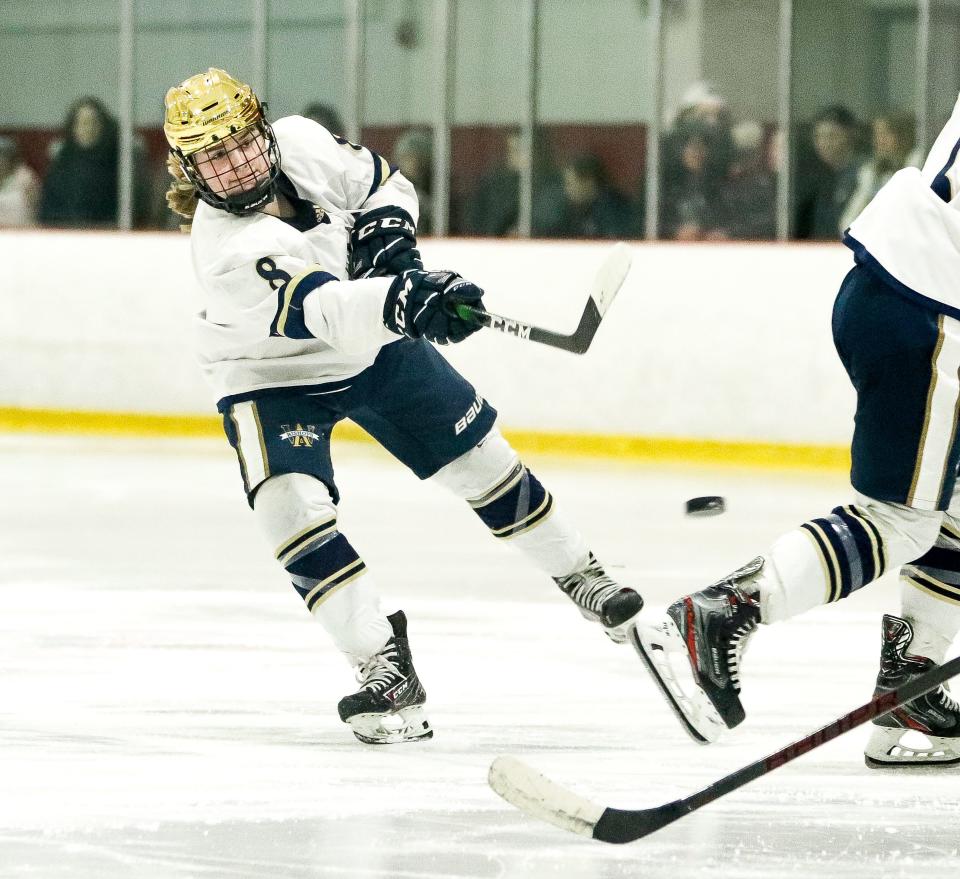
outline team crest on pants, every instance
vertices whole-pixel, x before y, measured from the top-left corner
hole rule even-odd
[[[314,442],[320,440],[320,436],[316,432],[315,425],[308,425],[305,429],[301,424],[297,423],[293,428],[288,424],[281,424],[282,432],[279,439],[290,442],[293,447],[312,447]]]

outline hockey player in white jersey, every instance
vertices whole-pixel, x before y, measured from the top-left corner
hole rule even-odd
[[[745,718],[740,696],[740,664],[745,645],[760,623],[773,624],[821,604],[838,601],[899,566],[900,611],[883,617],[876,693],[896,689],[933,665],[941,664],[960,627],[960,491],[956,490],[960,454],[960,200],[960,100],[921,169],[907,168],[895,174],[845,233],[844,243],[853,250],[856,265],[842,282],[833,311],[834,344],[858,394],[850,475],[857,499],[780,537],[763,555],[708,588],[675,601],[660,621],[638,624],[630,635],[657,683],[689,733],[700,742],[712,741]],[[960,762],[960,707],[944,686],[876,720],[864,756],[870,767],[954,764]]]
[[[170,208],[191,220],[192,263],[206,302],[196,327],[201,364],[214,390],[229,441],[237,453],[248,502],[298,593],[357,671],[360,688],[340,701],[339,714],[361,741],[378,744],[417,740],[433,735],[424,710],[425,693],[413,666],[403,611],[385,617],[363,560],[340,530],[329,436],[337,422],[349,416],[419,477],[436,481],[467,501],[497,539],[508,540],[553,579],[586,618],[597,622],[619,643],[643,604],[640,595],[610,579],[574,527],[557,511],[552,496],[519,459],[495,426],[496,410],[430,345],[460,342],[480,327],[454,314],[455,303],[481,303],[482,290],[452,271],[424,271],[416,243],[417,197],[411,184],[376,153],[335,136],[313,121],[293,115],[270,124],[251,88],[213,67],[169,90],[166,96],[164,131],[170,146]],[[417,551],[427,561],[432,548],[427,535]]]

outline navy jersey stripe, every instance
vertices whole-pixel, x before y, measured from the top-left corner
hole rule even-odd
[[[382,167],[386,164],[379,155],[371,150],[370,152],[374,167],[374,178],[365,200],[370,198],[380,187],[382,180]]]
[[[896,293],[903,295],[937,313],[944,314],[954,318],[960,320],[960,308],[954,307],[926,296],[903,283],[886,270],[883,266],[869,251],[863,244],[847,232],[845,232],[842,241],[853,252],[856,263],[865,267],[876,277]]]
[[[953,198],[952,187],[947,174],[951,167],[955,164],[960,146],[960,141],[959,139],[952,149],[947,162],[931,183],[931,187],[936,194],[944,201],[949,203]]]

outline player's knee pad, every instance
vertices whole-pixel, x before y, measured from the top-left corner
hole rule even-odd
[[[365,565],[348,541],[337,529],[337,512],[327,487],[320,481],[310,476],[295,473],[271,477],[260,488],[255,499],[254,510],[274,549],[274,555],[288,573],[295,588],[311,611],[321,602],[365,572]]]
[[[851,506],[860,512],[863,518],[875,526],[880,542],[884,570],[891,570],[922,555],[933,546],[937,539],[944,516],[942,512],[915,509],[901,504],[877,500],[857,493],[856,504]]]
[[[545,520],[553,511],[553,499],[535,476],[524,466],[515,452],[495,428],[482,443],[437,473],[434,478],[466,500],[496,538],[505,539],[525,533]]]
[[[507,539],[524,534],[544,522],[554,511],[554,502],[552,496],[522,462],[517,461],[511,470],[480,496],[467,500],[471,507],[497,539]]]
[[[497,428],[493,428],[479,444],[444,467],[431,477],[432,481],[439,483],[459,497],[467,500],[481,496],[502,480],[517,464],[519,457],[502,435]]]
[[[922,555],[901,568],[901,579],[907,584],[932,597],[960,609],[960,521],[954,515],[944,515],[935,543]]]
[[[942,513],[916,510],[906,506],[879,501],[859,494],[857,503],[835,508],[828,516],[811,520],[801,526],[811,540],[820,559],[827,581],[827,601],[838,601],[881,576],[885,571],[895,567],[923,552],[935,541]]]

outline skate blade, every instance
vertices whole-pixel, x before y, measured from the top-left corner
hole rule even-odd
[[[422,706],[413,706],[391,713],[371,713],[354,715],[347,721],[357,739],[366,744],[380,745],[404,743],[424,740],[432,738],[433,732]]]
[[[697,744],[710,744],[718,740],[727,728],[713,705],[696,683],[689,665],[685,644],[674,622],[668,617],[658,624],[641,623],[633,627],[630,633],[631,642],[669,705],[685,730]],[[671,654],[676,657],[681,668],[685,668],[689,681],[686,690],[679,682]]]
[[[874,726],[872,733],[864,751],[864,761],[866,766],[873,769],[906,768],[918,769],[960,765],[960,741],[955,737],[948,738],[929,735],[906,729]],[[907,734],[911,734],[911,742],[904,741]],[[918,738],[926,742],[913,744]]]

